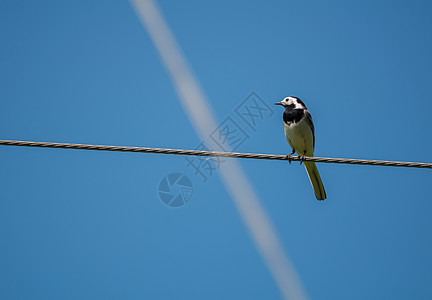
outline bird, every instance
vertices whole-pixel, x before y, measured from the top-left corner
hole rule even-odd
[[[314,157],[315,139],[314,126],[311,115],[304,103],[298,97],[290,96],[285,98],[281,101],[273,104],[282,106],[286,109],[283,114],[283,121],[286,140],[292,149],[293,150],[287,157],[291,163],[291,158],[294,153],[297,153],[302,160],[306,156]],[[315,163],[311,161],[303,161],[304,165],[315,194],[317,200],[323,200],[327,198],[325,190],[319,173]]]

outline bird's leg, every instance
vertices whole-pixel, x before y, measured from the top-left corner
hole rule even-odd
[[[303,155],[299,156],[300,158],[300,166],[302,164],[305,158],[306,151],[304,151]]]
[[[292,152],[285,157],[286,160],[287,158],[290,164],[291,164],[292,155],[295,153],[295,149],[292,149]]]

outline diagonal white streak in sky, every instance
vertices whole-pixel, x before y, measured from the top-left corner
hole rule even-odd
[[[225,161],[224,165],[219,169],[223,181],[237,208],[239,213],[249,232],[256,248],[262,257],[274,278],[284,298],[294,300],[307,300],[308,298],[295,269],[283,249],[281,243],[269,217],[261,205],[257,196],[236,160],[231,159]],[[156,47],[169,74],[183,106],[189,118],[199,135],[211,149],[216,149],[218,145],[208,136],[217,126],[208,100],[188,65],[174,37],[153,0],[132,0],[131,3],[144,26],[147,30]]]

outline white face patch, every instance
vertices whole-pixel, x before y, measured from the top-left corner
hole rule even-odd
[[[285,106],[292,105],[294,105],[294,109],[304,109],[305,107],[300,103],[299,103],[297,99],[293,97],[286,97],[285,99],[280,102]]]

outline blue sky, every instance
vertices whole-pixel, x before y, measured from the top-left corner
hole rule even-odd
[[[0,299],[203,299],[257,299],[281,297],[276,285],[259,255],[219,177],[214,173],[204,184],[182,156],[21,148],[0,146]],[[260,119],[254,132],[238,119],[234,110],[253,92],[269,105],[291,94],[300,97],[311,111],[316,127],[316,156],[431,162],[432,147],[430,118],[432,86],[431,4],[426,1],[216,1],[163,1],[157,2],[210,100],[220,124],[230,116],[246,131],[248,138],[236,151],[285,154],[291,150],[284,139],[281,108],[271,106],[272,113]],[[153,43],[127,1],[2,1],[0,7],[0,139],[7,139],[194,149],[201,143],[182,108]],[[303,166],[277,161],[240,160],[242,166],[269,215],[311,299],[431,299],[432,266],[431,170],[318,164],[329,199],[317,202]],[[158,184],[169,173],[183,173],[193,182],[193,196],[184,207],[169,208],[158,199]]]

